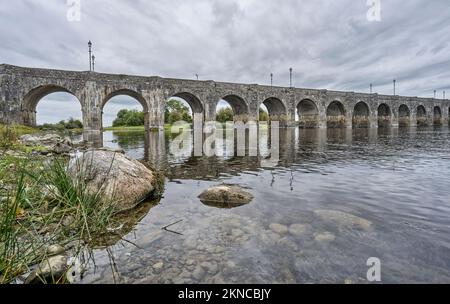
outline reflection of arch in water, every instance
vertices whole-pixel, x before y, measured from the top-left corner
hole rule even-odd
[[[271,154],[272,150],[272,135],[271,130],[259,130],[262,135],[258,143],[259,151],[258,156],[248,156],[248,152],[244,157],[237,157],[237,136],[234,137],[234,154],[219,157],[215,156],[208,157],[204,155],[201,157],[194,157],[192,153],[186,154],[185,157],[179,157],[169,154],[168,158],[162,160],[154,156],[166,154],[161,150],[161,145],[157,145],[158,139],[153,135],[146,145],[149,146],[146,158],[153,164],[164,163],[160,168],[165,170],[167,176],[170,180],[187,179],[214,180],[225,174],[237,175],[243,172],[256,172],[262,167],[285,165],[291,164],[295,156],[294,150],[295,134],[295,129],[291,128],[287,129],[282,128],[277,130],[279,131],[279,153]],[[170,149],[171,141],[166,133],[166,149]],[[249,137],[246,136],[245,146],[249,145]],[[279,158],[273,159],[274,155]],[[153,146],[150,145],[153,140]],[[265,154],[264,152],[270,152]]]

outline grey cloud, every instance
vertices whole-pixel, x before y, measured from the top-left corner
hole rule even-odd
[[[450,45],[447,41],[450,34],[450,8],[447,0],[382,0],[382,22],[370,22],[366,20],[367,6],[365,0],[288,0],[282,1],[260,0],[102,0],[82,0],[82,22],[68,22],[66,18],[67,8],[64,1],[16,0],[0,6],[0,61],[16,65],[80,70],[88,69],[86,43],[92,39],[97,60],[97,70],[102,72],[153,75],[168,77],[193,78],[196,73],[203,79],[238,82],[268,84],[270,73],[274,73],[275,85],[289,85],[289,67],[294,67],[294,86],[335,90],[368,91],[369,83],[373,83],[378,93],[392,94],[392,78],[398,78],[400,93],[413,96],[432,96],[434,89],[450,91],[448,62],[450,57]]]

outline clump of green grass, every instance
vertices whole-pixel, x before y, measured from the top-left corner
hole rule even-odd
[[[0,185],[0,283],[8,283],[19,275],[29,270],[29,266],[36,264],[46,259],[46,245],[57,244],[64,246],[75,241],[81,241],[88,246],[95,246],[95,242],[106,235],[109,227],[116,225],[113,218],[113,203],[105,201],[101,192],[95,193],[88,193],[82,177],[77,181],[73,181],[66,171],[64,160],[54,159],[47,165],[48,160],[40,159],[0,159],[0,175],[3,185]],[[79,247],[75,249],[75,255],[82,250],[81,243]],[[10,172],[13,165],[15,173]]]
[[[23,135],[28,134],[34,134],[40,130],[34,128],[20,125],[8,124],[6,125],[0,124],[0,152],[4,153],[9,150],[15,150],[25,152],[31,152],[31,148],[25,146],[19,143],[18,139]],[[36,146],[34,150],[42,148]]]

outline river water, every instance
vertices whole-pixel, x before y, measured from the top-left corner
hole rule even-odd
[[[81,283],[367,283],[368,259],[375,256],[381,263],[381,279],[383,283],[450,283],[450,131],[446,128],[377,130],[302,130],[296,129],[280,130],[280,160],[276,167],[263,167],[260,157],[235,157],[229,153],[219,157],[192,157],[192,135],[185,146],[173,149],[173,135],[138,132],[104,132],[104,146],[121,147],[133,158],[150,160],[167,175],[164,196],[161,201],[143,204],[135,216],[135,220],[122,241],[105,249],[94,250],[95,268],[92,264]],[[206,189],[224,183],[241,185],[255,197],[249,205],[233,209],[222,209],[203,205],[197,197]],[[261,131],[260,150],[267,149],[268,135]],[[168,231],[161,228],[176,222]]]

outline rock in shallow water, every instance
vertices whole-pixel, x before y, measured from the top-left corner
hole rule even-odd
[[[269,227],[272,231],[280,235],[286,234],[288,231],[289,230],[287,226],[275,223],[273,225],[272,223]]]
[[[373,224],[369,221],[357,216],[339,211],[331,210],[315,210],[315,214],[325,221],[333,221],[339,224],[339,225],[351,228],[358,228],[366,231],[370,229]]]
[[[199,197],[202,202],[206,205],[214,207],[223,208],[232,208],[237,207],[248,204],[252,201],[253,197],[251,194],[245,191],[241,187],[234,185],[222,185],[220,186],[213,187],[203,192]]]
[[[194,271],[193,270],[192,276],[195,280],[200,281],[202,280],[206,273],[204,269],[200,266],[197,266]]]
[[[71,178],[76,182],[83,181],[86,185],[87,190],[93,194],[100,193],[105,200],[115,202],[117,211],[122,211],[131,209],[135,207],[144,200],[150,196],[157,187],[158,181],[155,174],[141,163],[131,159],[122,154],[104,150],[90,150],[79,154],[70,161],[68,172]]]
[[[304,235],[307,230],[308,227],[306,225],[300,224],[294,224],[289,227],[289,233],[295,236],[300,236]]]
[[[324,232],[322,233],[315,233],[314,236],[316,241],[319,242],[331,242],[335,240],[335,235],[330,232]]]

